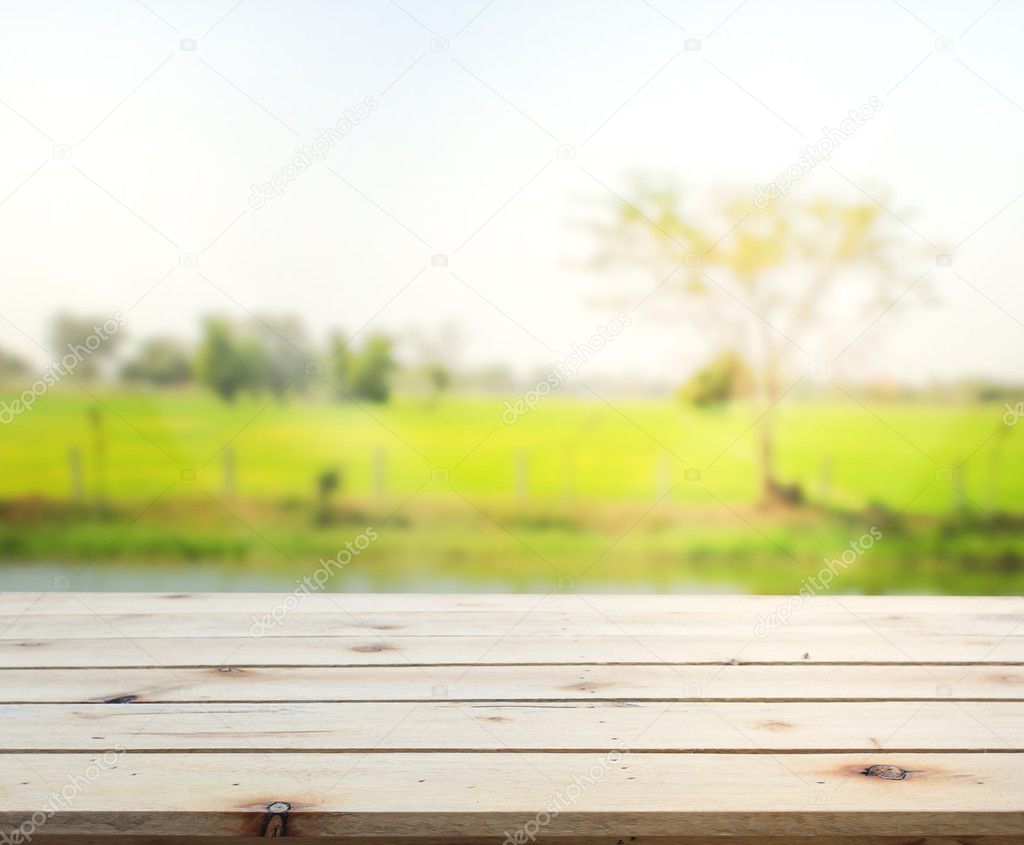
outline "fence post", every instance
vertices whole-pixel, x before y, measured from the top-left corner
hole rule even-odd
[[[659,500],[668,495],[671,489],[671,466],[668,455],[663,452],[657,455],[655,472],[656,476],[656,499]]]
[[[528,496],[528,459],[526,451],[517,451],[515,459],[515,486],[517,498],[524,499]]]
[[[374,447],[372,458],[372,488],[375,495],[384,495],[386,488],[386,470],[385,453],[382,447]]]
[[[102,410],[96,406],[89,408],[88,419],[92,429],[95,466],[95,488],[96,504],[98,508],[104,508],[106,497],[105,470],[107,447],[107,442],[104,427]]]
[[[823,505],[828,505],[831,497],[831,487],[832,461],[830,457],[825,457],[821,460],[819,472],[819,497]]]
[[[566,448],[564,455],[563,488],[563,499],[567,501],[572,501],[574,497],[575,477],[575,470],[574,453],[571,448]]]
[[[1010,428],[1004,424],[997,432],[990,454],[989,488],[988,497],[988,509],[993,514],[998,512],[999,504],[1000,474],[1002,459],[1002,450]]]
[[[224,450],[223,455],[223,484],[224,494],[226,498],[230,498],[234,497],[236,490],[236,465],[235,454],[233,446],[229,444]]]
[[[83,474],[82,459],[80,450],[77,445],[70,445],[68,452],[68,462],[71,492],[74,499],[78,501],[84,500],[85,496],[85,487]]]

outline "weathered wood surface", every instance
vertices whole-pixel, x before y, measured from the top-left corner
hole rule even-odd
[[[824,637],[819,631],[781,630],[758,640],[747,634],[692,634],[684,636],[638,636],[628,633],[589,636],[513,634],[500,639],[484,636],[411,637],[394,632],[375,632],[360,636],[229,637],[119,638],[0,638],[0,666],[23,668],[144,667],[223,666],[371,666],[402,665],[551,664],[619,665],[803,663],[902,664],[1024,664],[1024,636],[905,635],[889,639],[867,628]]]
[[[900,836],[780,836],[772,837],[750,836],[666,836],[610,835],[606,833],[599,836],[555,836],[537,838],[539,842],[552,842],[561,845],[666,845],[1022,845],[1021,836],[974,836],[954,835],[930,837]],[[507,836],[496,837],[444,836],[405,837],[391,836],[318,836],[314,841],[319,845],[433,845],[502,845],[507,842]],[[254,837],[218,836],[119,836],[114,841],[122,845],[129,841],[134,845],[193,845],[199,841],[204,845],[256,845],[260,840]],[[73,840],[78,845],[109,845],[111,838],[103,836],[68,837],[37,835],[32,841],[37,845],[61,845]]]
[[[898,820],[905,835],[925,835],[941,830],[947,835],[1019,835],[1024,803],[1020,788],[1021,754],[786,755],[568,754],[504,752],[477,754],[440,752],[395,754],[128,754],[83,789],[70,813],[55,815],[46,825],[48,833],[116,834],[125,823],[126,806],[132,808],[133,832],[156,834],[258,835],[269,805],[286,803],[290,835],[498,836],[527,823],[561,794],[565,807],[544,826],[546,835],[601,835],[613,824],[647,836],[672,831],[677,835],[785,835],[797,825],[804,835],[891,834]],[[20,810],[10,811],[11,794],[38,807],[70,773],[87,771],[93,756],[67,754],[25,754],[9,760],[0,774],[0,825],[19,821]],[[863,774],[872,766],[888,766],[911,774],[898,781]],[[586,778],[574,803],[568,795],[569,786]]]
[[[662,702],[552,702],[548,701],[456,702],[423,702],[187,704],[99,704],[71,706],[47,704],[0,705],[0,747],[8,751],[103,751],[115,746],[134,751],[321,751],[423,751],[582,750],[599,752],[629,737],[632,751],[696,751],[742,753],[778,751],[935,751],[1024,752],[1024,722],[1018,702],[845,702],[840,720],[834,703]]]
[[[766,623],[787,598],[720,596],[415,596],[401,595],[145,595],[52,593],[0,595],[0,829],[12,836],[37,814],[31,841],[167,845],[201,841],[223,845],[274,835],[365,845],[530,842],[528,833],[566,845],[710,845],[728,836],[730,845],[801,842],[805,845],[1024,845],[1024,600],[1019,598],[821,597],[803,605],[777,630]]]
[[[776,837],[742,836],[715,837],[609,835],[598,836],[563,836],[538,839],[565,845],[683,845],[897,845],[1022,845],[1021,836],[954,836],[932,837],[897,836],[780,836]],[[389,836],[320,836],[315,839],[316,845],[412,845],[503,845],[507,837],[463,837],[431,836],[414,838]],[[261,840],[253,837],[217,836],[210,837],[174,836],[119,836],[115,841],[123,845],[130,839],[132,845],[194,845],[197,841],[207,845],[254,845]],[[102,836],[74,837],[75,845],[109,845],[110,838]],[[66,837],[38,835],[32,841],[37,845],[62,845],[69,841]]]
[[[648,612],[594,613],[585,608],[580,613],[536,611],[388,612],[373,613],[353,612],[341,607],[320,612],[289,612],[281,624],[267,625],[258,638],[334,636],[420,637],[577,636],[718,636],[757,639],[759,614],[736,611]],[[0,614],[2,639],[67,638],[117,639],[122,638],[251,637],[260,619],[273,613],[273,605],[269,603],[257,613],[127,613]],[[1021,615],[1012,613],[971,613],[958,616],[945,613],[900,614],[875,612],[827,613],[811,608],[796,612],[788,626],[789,632],[800,632],[813,639],[871,632],[883,640],[914,636],[1021,636],[1024,632],[1019,625]]]
[[[436,699],[475,701],[514,700],[750,700],[811,701],[983,699],[1024,700],[1024,666],[773,665],[507,666],[264,667],[227,666],[192,668],[76,669],[10,669],[4,672],[2,697],[8,702],[115,703],[122,698],[140,702],[416,701]]]

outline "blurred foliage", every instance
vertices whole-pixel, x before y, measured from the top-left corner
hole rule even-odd
[[[225,319],[219,318],[210,318],[205,321],[203,337],[197,355],[196,369],[201,381],[223,400],[232,401],[242,391],[257,392],[264,386],[267,366],[267,353],[255,338],[247,336]]]
[[[27,379],[31,371],[31,366],[28,361],[17,355],[0,349],[0,384],[6,384],[18,380]]]
[[[77,351],[78,359],[74,369],[74,377],[87,381],[98,378],[104,374],[104,370],[114,358],[126,339],[125,330],[107,332],[102,329],[103,324],[113,322],[105,317],[78,316],[65,312],[60,312],[53,319],[51,330],[51,338],[52,346],[59,357],[70,351]]]
[[[752,385],[752,377],[748,366],[739,354],[732,350],[725,350],[691,376],[678,392],[679,398],[686,403],[703,408],[721,406],[732,400],[750,393]]]
[[[361,353],[356,358],[352,369],[351,386],[353,395],[357,398],[373,402],[385,402],[389,399],[391,391],[391,380],[398,365],[394,357],[392,341],[385,336],[377,334],[370,337]]]
[[[121,370],[121,377],[128,382],[139,382],[160,388],[185,384],[193,379],[194,375],[191,357],[185,344],[173,338],[156,337],[143,342],[133,357],[126,361]]]

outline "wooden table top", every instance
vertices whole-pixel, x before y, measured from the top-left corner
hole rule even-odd
[[[1024,842],[1024,602],[1023,598],[526,595],[375,595],[0,593],[0,827],[13,841],[158,842],[175,835],[228,843],[231,837],[302,836],[353,842],[504,842],[695,843],[726,834],[742,842],[806,836],[805,842],[906,842],[955,837],[993,843]]]

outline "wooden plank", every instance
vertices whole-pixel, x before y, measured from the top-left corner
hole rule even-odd
[[[1024,708],[1015,702],[678,703],[541,702],[457,703],[433,702],[400,703],[0,705],[0,747],[7,751],[102,751],[115,747],[130,751],[376,751],[567,750],[600,752],[623,743],[633,751],[724,752],[795,751],[1024,751]]]
[[[208,614],[195,613],[31,614],[0,616],[0,639],[88,638],[163,638],[200,637],[365,636],[369,634],[406,637],[499,636],[725,636],[752,640],[773,635],[779,631],[796,632],[815,638],[840,637],[853,632],[868,631],[895,642],[907,636],[1024,636],[1024,617],[1013,614],[947,614],[843,613],[806,607],[794,613],[790,624],[771,629],[761,614],[740,612],[637,613],[585,614],[470,612],[455,614],[441,612],[361,614],[344,611],[286,614],[280,623],[268,622],[275,606],[269,604],[260,615],[236,613]]]
[[[287,836],[505,836],[521,827],[537,823],[545,835],[603,836],[620,831],[639,836],[787,835],[796,829],[805,835],[1024,836],[1024,760],[1020,754],[755,754],[621,754],[617,755],[492,753],[322,754],[4,755],[0,771],[0,827],[14,829],[51,800],[55,786],[95,772],[70,803],[45,819],[46,835],[260,835],[269,823],[285,825]],[[266,808],[288,808],[276,822]]]
[[[334,593],[312,592],[300,596],[289,613],[310,613],[483,612],[519,613],[538,611],[565,613],[688,613],[767,613],[791,600],[793,596],[697,594],[488,594]],[[261,614],[293,593],[173,593],[59,592],[37,593],[0,592],[0,615],[39,614],[58,615],[89,613],[118,614],[130,607],[135,613]],[[813,599],[816,605],[845,613],[844,607],[859,613],[932,614],[1014,614],[1024,619],[1024,596],[836,596],[824,594]]]
[[[100,702],[120,699],[145,702],[228,701],[391,701],[440,699],[459,700],[645,700],[874,700],[989,699],[1024,700],[1024,669],[997,665],[981,667],[767,665],[683,666],[586,666],[352,667],[154,668],[132,669],[9,669],[0,671],[0,700],[7,702]]]
[[[1021,837],[1005,836],[938,836],[918,837],[896,836],[797,836],[776,837],[742,836],[715,837],[654,836],[634,836],[623,831],[622,835],[577,837],[573,836],[545,836],[537,841],[555,842],[559,845],[662,845],[1024,845]],[[316,837],[316,845],[409,845],[413,842],[417,845],[502,845],[504,837],[417,837],[414,841],[407,837],[367,836],[355,837]],[[114,836],[54,837],[38,835],[32,840],[35,845],[108,845],[113,841],[120,845],[196,845],[196,837],[118,835]],[[204,836],[199,840],[205,845],[253,845],[257,840],[251,837]]]
[[[623,634],[603,636],[529,636],[403,637],[384,632],[359,636],[323,637],[216,637],[204,638],[0,639],[0,668],[180,666],[327,666],[513,664],[634,664],[813,663],[1024,664],[1024,636],[904,636],[888,639],[867,628],[826,639],[797,631],[782,630],[768,637],[707,635],[634,637]]]
[[[732,845],[766,845],[763,837],[805,833],[804,845],[858,845],[880,836],[879,845],[969,837],[975,845],[1024,845],[1024,605],[1020,599],[817,597],[771,630],[757,631],[787,597],[627,596],[307,596],[253,635],[254,624],[284,601],[281,596],[55,594],[0,594],[0,702],[0,807],[0,825],[16,824],[112,747],[111,762],[33,840],[70,835],[131,843],[155,836],[257,836],[272,821],[292,835],[339,837],[348,845],[400,845],[401,838],[496,845],[590,771],[600,771],[541,833],[566,845],[654,840],[666,845],[716,845],[704,837],[729,835]],[[292,808],[271,818],[266,808],[277,801]],[[633,749],[609,765],[608,749]]]

